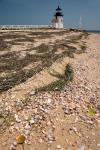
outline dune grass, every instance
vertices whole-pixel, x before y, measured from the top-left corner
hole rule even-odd
[[[85,33],[81,33],[83,34],[76,37],[69,37],[69,39],[60,40],[54,41],[56,42],[51,45],[49,43],[48,45],[43,43],[39,46],[24,50],[26,51],[26,56],[20,59],[19,56],[20,55],[19,52],[10,52],[8,46],[9,42],[4,41],[4,39],[8,38],[9,39],[15,40],[13,44],[18,44],[17,42],[22,40],[22,43],[25,42],[30,39],[25,35],[24,36],[24,31],[22,35],[19,34],[14,32],[9,33],[11,34],[8,33],[0,37],[0,50],[8,50],[8,53],[4,54],[5,55],[0,55],[0,74],[4,73],[6,74],[3,78],[1,75],[0,80],[0,92],[2,92],[8,90],[16,85],[21,84],[19,83],[25,82],[30,78],[41,71],[45,68],[49,68],[54,62],[61,58],[66,57],[74,58],[74,53],[80,54],[81,53],[85,52],[86,47],[85,44],[81,45],[80,51],[77,50],[74,46],[70,46],[68,45],[69,43],[78,42],[83,36],[87,36],[87,34]],[[27,34],[36,35],[40,35],[42,36],[47,34],[48,35],[56,34],[59,35],[65,34],[69,32],[69,31],[64,30],[66,31],[54,32],[46,33],[38,32],[32,33],[34,32],[27,32]],[[63,80],[61,79],[60,78],[58,82],[52,83],[53,87],[56,87],[57,84],[60,90],[60,85],[64,85],[65,77]],[[23,68],[27,66],[32,63],[36,63],[38,64],[35,68],[34,66],[30,69],[26,69],[26,70]],[[28,52],[34,51],[32,50],[36,50],[36,54],[31,54]],[[60,54],[56,53],[58,50],[59,49],[63,50]],[[37,63],[41,61],[41,65]],[[32,41],[34,38],[31,39]]]

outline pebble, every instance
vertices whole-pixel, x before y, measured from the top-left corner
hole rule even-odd
[[[16,150],[16,146],[15,146],[12,144],[11,143],[10,150]]]
[[[50,104],[52,100],[49,98],[48,97],[47,103]]]
[[[15,122],[11,122],[11,126],[14,126]]]
[[[17,142],[15,140],[13,143],[14,146],[17,146]]]
[[[76,124],[78,121],[78,116],[76,116],[75,121]]]
[[[20,123],[21,121],[16,113],[15,116],[16,122]]]
[[[61,145],[57,145],[57,149],[61,149],[62,148]]]
[[[11,95],[11,99],[14,99],[15,97],[15,95]]]
[[[95,136],[95,132],[92,132],[92,135]]]
[[[43,143],[43,139],[39,139],[39,142],[42,143]]]
[[[49,122],[48,120],[47,125],[50,126],[51,124],[50,120]]]
[[[77,150],[85,150],[85,147],[84,146],[80,146]]]
[[[29,135],[30,135],[30,130],[25,130],[24,132],[26,136]]]
[[[31,126],[33,124],[36,122],[34,121],[36,120],[32,119],[29,121]]]
[[[25,127],[26,130],[29,130],[31,127],[28,122]]]
[[[36,92],[35,91],[31,91],[30,94],[30,96],[32,96],[36,94]]]

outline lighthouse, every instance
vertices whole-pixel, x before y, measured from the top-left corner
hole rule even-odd
[[[55,28],[62,29],[63,27],[63,17],[62,10],[58,5],[58,9],[57,7],[56,12],[52,21],[52,27]]]

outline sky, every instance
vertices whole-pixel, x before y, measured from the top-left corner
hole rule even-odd
[[[23,25],[25,24],[42,25],[46,25],[50,24],[55,12],[55,10],[59,4],[62,9],[64,16],[64,27],[69,28],[79,28],[79,24],[80,16],[82,17],[82,27],[83,29],[94,30],[100,30],[100,0],[0,0],[0,25],[6,24],[8,25],[15,24],[19,24]]]

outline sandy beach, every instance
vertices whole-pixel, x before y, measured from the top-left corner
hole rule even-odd
[[[0,100],[0,150],[22,150],[22,145],[16,143],[16,137],[19,135],[24,135],[25,137],[24,150],[100,150],[100,78],[100,34],[95,34],[83,32],[66,30],[51,30],[41,29],[43,30],[29,31],[10,31],[0,30]],[[69,70],[67,69],[69,64]]]

